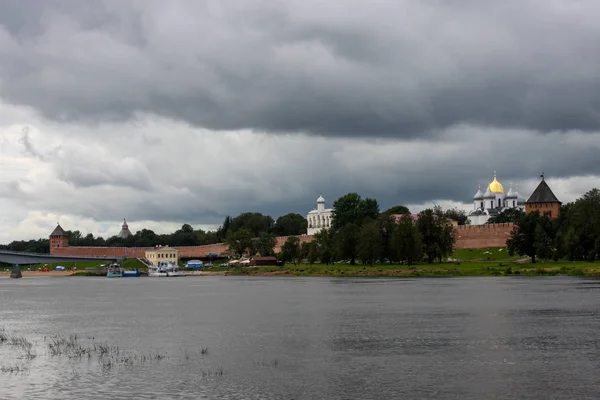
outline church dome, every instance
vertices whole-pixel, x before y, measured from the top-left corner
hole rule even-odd
[[[479,200],[483,199],[484,195],[481,190],[480,186],[479,186],[477,191],[475,195],[474,196],[474,200]]]
[[[495,198],[495,194],[492,191],[489,186],[488,187],[483,197],[483,198],[488,199]]]
[[[496,174],[494,174],[494,178],[492,182],[489,184],[488,189],[492,191],[494,193],[504,193],[504,191],[503,187],[501,183],[497,181]]]
[[[317,203],[325,203],[325,199],[324,199],[321,194],[317,200]]]
[[[512,188],[512,183],[509,187],[509,192],[508,190],[506,198],[517,198],[518,196],[515,190],[514,192]]]

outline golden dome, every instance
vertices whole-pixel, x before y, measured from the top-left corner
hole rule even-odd
[[[494,193],[504,193],[504,191],[503,187],[501,183],[497,181],[496,174],[494,174],[494,178],[492,182],[488,185],[489,189]]]

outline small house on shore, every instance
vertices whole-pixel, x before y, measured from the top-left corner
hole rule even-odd
[[[273,256],[258,256],[253,258],[250,262],[250,266],[277,266],[277,258]]]
[[[145,251],[145,257],[153,266],[158,266],[160,262],[170,262],[177,265],[179,261],[179,254],[178,249],[167,246],[156,246],[154,249]]]

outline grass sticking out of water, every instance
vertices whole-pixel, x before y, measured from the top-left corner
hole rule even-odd
[[[44,337],[45,346],[47,350],[43,355],[49,359],[58,358],[65,358],[75,362],[82,361],[95,361],[102,372],[107,372],[117,368],[131,368],[140,367],[148,363],[157,363],[168,358],[166,353],[160,351],[138,352],[122,350],[118,344],[106,343],[97,341],[92,337],[88,337],[81,342],[77,334],[67,336],[57,335]],[[0,368],[0,372],[10,374],[25,372],[29,370],[28,363],[39,355],[35,351],[37,346],[25,336],[8,334],[4,329],[0,329],[0,343],[18,347],[20,351],[18,358],[26,360],[25,362],[12,364],[8,363]],[[200,375],[204,378],[224,377],[225,371],[221,366],[214,369],[205,369],[200,371]],[[193,359],[192,354],[185,350],[183,354],[183,360],[188,361]],[[74,366],[73,371],[69,379],[78,379],[79,374]],[[205,356],[208,352],[208,347],[200,347],[200,354]]]

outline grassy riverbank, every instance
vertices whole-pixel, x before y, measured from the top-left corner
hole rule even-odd
[[[25,265],[21,266],[21,271],[37,271],[46,266],[50,271],[54,271],[57,266],[63,266],[69,271],[76,267],[78,271],[84,271],[87,269],[98,269],[111,263],[105,260],[101,260],[99,261],[73,262],[66,262],[46,263],[30,265]],[[125,269],[145,269],[147,268],[142,262],[133,258],[124,260],[121,264]],[[12,269],[12,266],[3,266],[0,270],[8,272]]]
[[[261,276],[320,276],[343,277],[430,277],[453,276],[550,276],[557,275],[580,276],[600,276],[600,263],[558,261],[532,264],[528,263],[500,262],[461,262],[434,264],[423,264],[410,266],[402,265],[377,265],[373,267],[360,265],[352,265],[336,264],[332,265],[316,264],[310,265],[306,264],[288,265],[281,267],[267,267],[233,268],[227,269],[220,273],[224,275]]]
[[[515,255],[510,256],[505,248],[488,248],[484,249],[456,249],[449,258],[449,262],[408,266],[399,264],[377,264],[373,267],[361,265],[335,264],[328,265],[322,264],[287,264],[283,267],[216,267],[198,270],[189,273],[195,275],[266,276],[316,276],[347,277],[431,277],[454,276],[550,276],[557,275],[580,276],[600,276],[600,262],[591,263],[587,262],[555,261],[530,263],[528,258]],[[97,275],[90,273],[98,268],[107,261],[89,261],[91,262],[63,263],[46,264],[52,272],[58,264],[64,266],[69,270],[77,266],[76,276]],[[127,259],[122,262],[123,268],[145,270],[146,266],[137,259]],[[23,271],[37,271],[42,265],[22,266]],[[90,269],[89,274],[85,270]]]

